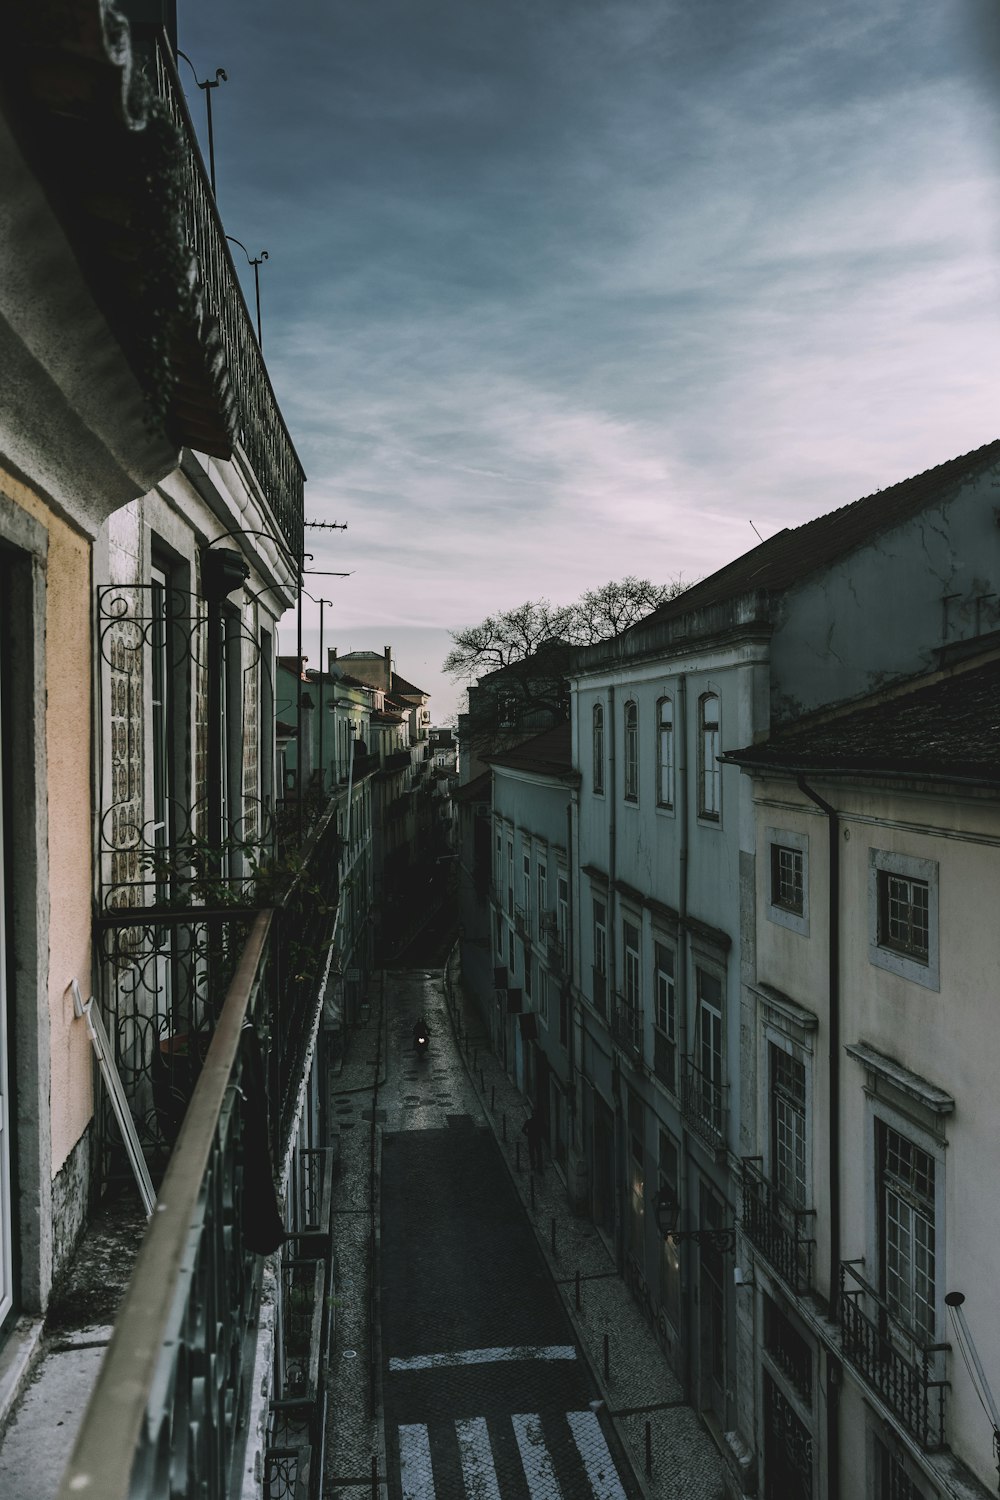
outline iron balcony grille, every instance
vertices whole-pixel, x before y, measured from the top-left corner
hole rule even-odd
[[[198,291],[202,304],[202,338],[216,342],[228,376],[232,406],[227,416],[233,434],[244,450],[289,551],[297,561],[302,558],[304,530],[304,474],[277,404],[201,157],[173,58],[162,36],[151,37],[150,81],[182,138],[184,153],[183,212],[188,244],[198,275]]]
[[[858,1262],[841,1262],[839,1310],[843,1354],[925,1450],[934,1451],[945,1445],[945,1394],[948,1383],[943,1377],[944,1355],[951,1347],[946,1343],[923,1343],[894,1320],[885,1299],[857,1272]]]
[[[725,1146],[727,1115],[725,1104],[725,1088],[719,1081],[700,1070],[690,1057],[684,1060],[681,1102],[682,1111],[692,1129],[711,1147],[717,1150]]]
[[[782,1199],[777,1189],[767,1181],[759,1165],[761,1158],[753,1157],[742,1160],[743,1216],[742,1231],[794,1293],[800,1295],[812,1289],[814,1238],[807,1233],[815,1216],[815,1209],[790,1208]]]
[[[641,1006],[629,1004],[625,997],[617,994],[611,1017],[613,1039],[622,1049],[635,1060],[641,1062],[643,1058],[643,1014]]]

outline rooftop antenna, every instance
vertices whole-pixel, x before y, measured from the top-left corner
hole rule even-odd
[[[760,541],[763,543],[764,539],[761,535],[751,519],[749,523]]]

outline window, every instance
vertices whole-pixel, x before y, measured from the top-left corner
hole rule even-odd
[[[624,708],[624,795],[626,800],[638,802],[638,705],[633,701],[628,701]]]
[[[721,811],[721,768],[718,763],[720,744],[719,700],[717,695],[709,693],[702,696],[699,705],[700,738],[699,743],[699,815],[704,818],[719,820]]]
[[[878,850],[870,849],[870,931],[869,958],[876,965],[932,989],[939,989],[938,912],[938,862]]]
[[[803,856],[800,850],[776,843],[771,845],[771,903],[793,913],[801,914],[803,910]]]
[[[660,1298],[663,1309],[670,1323],[677,1329],[680,1325],[680,1247],[670,1236],[661,1236]],[[674,1202],[679,1202],[679,1150],[675,1141],[662,1129],[659,1133],[659,1188]]]
[[[696,965],[697,1030],[696,1035],[696,1065],[700,1074],[700,1113],[703,1120],[718,1134],[722,1132],[723,1076],[722,1028],[722,983],[718,976]]]
[[[568,953],[568,878],[560,875],[557,880],[557,929],[560,951],[565,963]]]
[[[539,934],[543,934],[547,903],[547,868],[544,862],[539,861],[537,868],[538,921],[538,928]]]
[[[631,1010],[637,1009],[641,992],[640,983],[640,930],[631,922],[623,919],[622,928],[623,966],[623,996],[626,1006]]]
[[[673,950],[658,942],[654,946],[655,970],[655,1003],[654,1070],[657,1077],[672,1091],[676,1091],[676,1013],[674,955]]]
[[[803,1063],[774,1043],[770,1043],[770,1088],[771,1162],[772,1181],[784,1202],[791,1208],[805,1208],[807,1201],[806,1088],[806,1071]]]
[[[529,853],[524,853],[522,861],[522,888],[524,919],[526,929],[530,934],[532,922],[531,891],[531,876],[530,857]]]
[[[674,750],[673,727],[673,704],[669,696],[660,700],[657,706],[658,744],[657,767],[657,802],[660,807],[672,808],[674,798]]]
[[[604,901],[593,899],[593,961],[592,972],[593,986],[592,991],[594,1007],[602,1014],[606,1014],[607,962],[607,910]]]
[[[532,980],[533,960],[533,955],[530,947],[522,941],[521,948],[521,955],[523,975],[523,985],[525,998],[530,1001],[533,990]]]
[[[537,1009],[540,1019],[547,1024],[549,1016],[548,997],[548,979],[546,970],[539,964],[538,973],[537,1000]],[[530,956],[527,961],[530,966]]]
[[[805,936],[809,935],[808,850],[808,837],[789,830],[769,827],[766,831],[768,843],[768,863],[766,867],[767,901],[766,914],[770,921],[798,932]]]
[[[513,866],[513,841],[508,838],[507,847],[507,910],[509,918],[514,916],[514,889]]]
[[[497,956],[502,959],[504,948],[504,925],[500,913],[496,911],[495,916],[495,944]]]
[[[498,900],[502,899],[503,869],[503,848],[502,833],[497,829],[496,836],[495,859],[495,885]]]
[[[604,709],[602,704],[596,704],[593,709],[593,763],[592,768],[594,793],[604,794]]]
[[[919,1487],[911,1475],[904,1453],[897,1444],[895,1453],[878,1438],[874,1436],[874,1448],[877,1500],[927,1500],[927,1492]]]
[[[931,1155],[883,1121],[877,1121],[880,1252],[883,1293],[891,1311],[907,1330],[925,1342],[934,1342],[936,1325],[935,1271],[935,1160]]]

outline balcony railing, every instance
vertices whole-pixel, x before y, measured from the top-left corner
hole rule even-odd
[[[253,912],[198,914],[210,936],[205,961],[191,966],[203,993],[201,1045],[187,1048],[184,1075],[171,1077],[159,1113],[145,1114],[144,1074],[138,1074],[139,1091],[130,1101],[152,1167],[169,1152],[153,1215],[59,1493],[60,1500],[85,1492],[110,1500],[169,1500],[180,1493],[225,1496],[245,1429],[251,1394],[244,1342],[254,1324],[261,1255],[275,1251],[283,1236],[270,1162],[285,1160],[294,1135],[305,1067],[316,1035],[337,904],[337,835],[330,813],[303,852],[302,871],[276,908]],[[116,946],[118,999],[149,970],[149,985],[167,973],[154,951],[144,960],[142,940],[178,916],[195,931],[191,913],[143,912],[134,908],[98,919],[102,936],[114,922],[125,936]],[[120,1062],[125,1042],[137,1057],[157,1037],[155,1015],[112,1033]],[[308,1209],[303,1232],[293,1223],[293,1258],[310,1261],[326,1244]],[[224,967],[216,953],[213,925],[247,937]],[[231,973],[224,996],[212,993],[213,977]],[[300,1200],[322,1204],[324,1193],[301,1188]]]
[[[683,1112],[691,1127],[708,1145],[717,1150],[725,1146],[726,1126],[725,1088],[717,1079],[699,1069],[692,1059],[684,1059],[681,1102]]]
[[[304,530],[304,475],[277,403],[256,337],[197,143],[173,58],[161,32],[153,35],[137,25],[132,32],[148,46],[150,82],[167,109],[184,142],[183,208],[188,245],[198,269],[197,291],[202,303],[202,339],[216,344],[228,378],[231,402],[225,415],[230,433],[241,444],[293,558],[302,559]]]
[[[932,1452],[945,1444],[945,1394],[948,1383],[942,1376],[944,1356],[951,1346],[946,1343],[923,1343],[907,1331],[893,1316],[885,1299],[857,1272],[858,1261],[840,1263],[840,1320],[843,1354],[922,1447]]]
[[[815,1217],[815,1209],[792,1209],[784,1203],[776,1188],[769,1183],[760,1169],[760,1158],[744,1158],[742,1164],[743,1209],[742,1228],[747,1237],[794,1293],[800,1295],[812,1288],[814,1239],[808,1232]]]
[[[611,1018],[612,1035],[617,1044],[634,1060],[641,1062],[643,1058],[643,1014],[641,1006],[629,1003],[621,994],[616,995]]]

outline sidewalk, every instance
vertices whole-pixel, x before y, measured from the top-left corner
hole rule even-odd
[[[641,1485],[650,1500],[720,1500],[724,1493],[721,1461],[713,1442],[683,1398],[681,1388],[592,1223],[571,1212],[562,1178],[550,1163],[535,1184],[533,1209],[526,1144],[519,1131],[526,1114],[525,1101],[483,1043],[479,1015],[468,1006],[458,984],[452,984],[449,1001],[457,1051],[465,1065],[464,1091],[493,1129],[565,1307]],[[339,1148],[333,1231],[335,1262],[334,1328],[328,1364],[328,1409],[324,1500],[370,1500],[372,1457],[377,1456],[381,1500],[387,1495],[377,1359],[373,1389],[368,1333],[369,1200],[372,1096],[375,1057],[384,1058],[389,1016],[382,1017],[382,976],[354,1030],[338,1076],[332,1105]],[[375,1109],[377,1126],[394,1112],[388,1088]],[[575,1310],[575,1271],[580,1270],[581,1306]],[[651,1476],[646,1475],[646,1427],[649,1423]],[[605,1336],[608,1342],[608,1380],[603,1377]],[[431,1016],[432,1034],[440,1035],[437,1016]],[[506,1114],[508,1141],[502,1139]],[[522,1170],[517,1172],[518,1144]]]
[[[633,1471],[650,1500],[724,1500],[723,1465],[715,1445],[684,1398],[680,1382],[670,1368],[653,1333],[616,1270],[606,1246],[590,1220],[572,1213],[563,1179],[547,1158],[543,1176],[532,1181],[521,1126],[528,1113],[525,1099],[500,1066],[483,1031],[481,1016],[464,995],[454,961],[446,977],[446,997],[472,1083],[506,1160],[568,1314],[620,1436],[631,1457]],[[576,1271],[580,1272],[580,1310],[576,1310]],[[652,1474],[647,1474],[647,1424]],[[606,1338],[608,1378],[604,1378]]]

